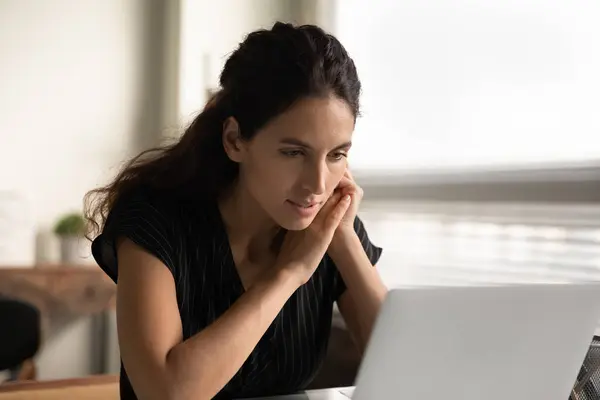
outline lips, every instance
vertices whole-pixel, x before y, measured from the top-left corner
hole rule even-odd
[[[311,208],[319,204],[318,202],[308,202],[310,203],[304,202],[297,202],[290,200],[289,200],[291,203],[299,207],[306,208]]]
[[[318,212],[320,203],[314,202],[295,202],[291,200],[287,200],[286,203],[296,215],[302,218],[306,218],[313,217]]]

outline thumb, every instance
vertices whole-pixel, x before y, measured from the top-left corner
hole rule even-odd
[[[337,203],[326,217],[324,226],[325,230],[332,234],[338,226],[345,214],[348,209],[351,202],[351,195],[344,195]]]

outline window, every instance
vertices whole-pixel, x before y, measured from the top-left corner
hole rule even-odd
[[[594,205],[573,207],[568,205],[452,203],[392,202],[365,203],[360,214],[374,243],[384,248],[384,253],[377,266],[388,287],[402,285],[476,285],[485,284],[596,281],[600,279],[600,208]]]
[[[600,3],[595,0],[507,0],[484,1],[462,0],[385,0],[374,2],[358,0],[337,0],[335,10],[334,31],[356,61],[363,84],[363,116],[357,124],[352,162],[354,169],[363,171],[436,169],[450,167],[491,167],[533,164],[581,162],[600,158]]]

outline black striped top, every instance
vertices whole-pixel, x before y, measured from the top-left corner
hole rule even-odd
[[[92,253],[99,266],[117,283],[118,267],[116,259],[115,238],[122,234],[161,260],[173,275],[184,340],[205,328],[226,311],[242,294],[244,289],[234,264],[225,227],[216,203],[210,201],[192,202],[161,194],[157,191],[141,190],[135,194],[119,201],[110,213],[102,233],[92,243]],[[326,351],[330,332],[333,304],[345,289],[344,282],[330,258],[325,256],[310,280],[291,296],[243,365],[215,399],[228,399],[292,393],[303,389],[312,381],[319,369]],[[354,226],[373,266],[380,257],[381,249],[371,244],[361,221],[357,218]],[[123,400],[137,399],[121,363],[120,393]]]

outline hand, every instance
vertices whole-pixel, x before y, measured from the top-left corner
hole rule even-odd
[[[357,215],[359,205],[363,197],[363,190],[357,185],[348,169],[346,171],[335,191],[339,193],[343,196],[346,195],[350,195],[351,199],[351,203],[349,207],[341,221],[339,226],[335,234],[336,236],[354,233],[354,221]]]
[[[346,212],[351,202],[350,196],[344,196],[340,193],[334,193],[327,201],[321,209],[311,224],[306,229],[298,231],[288,231],[283,241],[276,263],[278,267],[290,270],[299,278],[299,286],[307,282],[315,271],[325,254],[334,234]]]

